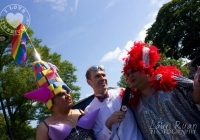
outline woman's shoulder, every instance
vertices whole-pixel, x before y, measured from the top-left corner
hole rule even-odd
[[[72,114],[75,115],[83,115],[84,113],[84,111],[80,109],[72,109]]]

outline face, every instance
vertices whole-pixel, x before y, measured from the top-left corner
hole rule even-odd
[[[140,90],[144,89],[147,85],[148,83],[149,85],[149,79],[150,79],[148,75],[144,74],[139,71],[134,71],[133,69],[129,69],[127,72],[126,77],[128,84],[129,82],[130,87],[134,89],[137,88],[139,90]]]
[[[90,79],[87,80],[88,83],[93,89],[96,94],[103,94],[104,92],[107,88],[107,78],[105,72],[106,71],[98,70],[96,71],[90,71]]]
[[[73,105],[73,102],[71,97],[69,93],[65,92],[67,91],[63,89],[61,93],[57,94],[52,100],[53,100],[53,108],[55,106],[59,108],[65,107],[63,108],[70,107],[70,109]]]

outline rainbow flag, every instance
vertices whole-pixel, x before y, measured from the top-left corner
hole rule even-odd
[[[12,49],[11,54],[14,59],[18,64],[23,65],[26,59],[26,40],[29,40],[29,38],[26,32],[25,31],[25,30],[22,23],[20,23],[16,29],[15,33],[12,39]]]

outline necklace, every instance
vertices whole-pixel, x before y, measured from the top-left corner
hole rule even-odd
[[[70,119],[66,119],[58,116],[54,114],[55,117],[65,121],[70,121],[73,126],[73,129],[74,127],[77,134],[78,135],[79,135],[79,131],[78,131],[74,122],[72,118],[72,110],[71,113],[71,118]]]

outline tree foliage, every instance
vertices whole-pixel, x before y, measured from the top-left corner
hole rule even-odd
[[[34,120],[40,120],[50,114],[45,105],[41,103],[38,103],[23,97],[24,94],[30,91],[37,89],[35,82],[34,76],[33,75],[33,71],[31,66],[34,61],[32,55],[33,49],[30,45],[30,41],[27,41],[27,60],[23,66],[16,64],[10,54],[11,48],[10,44],[13,37],[8,35],[8,40],[0,43],[0,92],[2,96],[7,115],[9,121],[13,136],[15,140],[28,140],[35,139],[35,135],[36,129],[30,126],[30,122]],[[65,60],[61,62],[61,55],[54,53],[50,54],[50,49],[46,46],[40,46],[41,39],[33,38],[32,41],[36,48],[36,49],[41,56],[43,60],[51,63],[57,66],[59,70],[58,73],[71,89],[72,91],[72,97],[74,102],[78,101],[80,97],[80,92],[79,94],[80,87],[74,85],[77,80],[77,76],[73,73],[77,70],[70,62]],[[30,29],[26,29],[30,37],[33,35],[33,31]],[[0,132],[5,132],[6,128],[0,127]],[[0,34],[5,34],[0,28]],[[2,119],[1,113],[0,115],[0,119]],[[4,122],[1,126],[5,126]]]
[[[170,57],[175,59],[184,58],[192,59],[200,54],[200,25],[200,1],[198,0],[173,0],[163,5],[159,11],[155,21],[152,26],[152,27],[147,30],[147,35],[145,39],[145,42],[152,40],[155,46],[159,47],[162,53],[165,53],[166,57]]]

